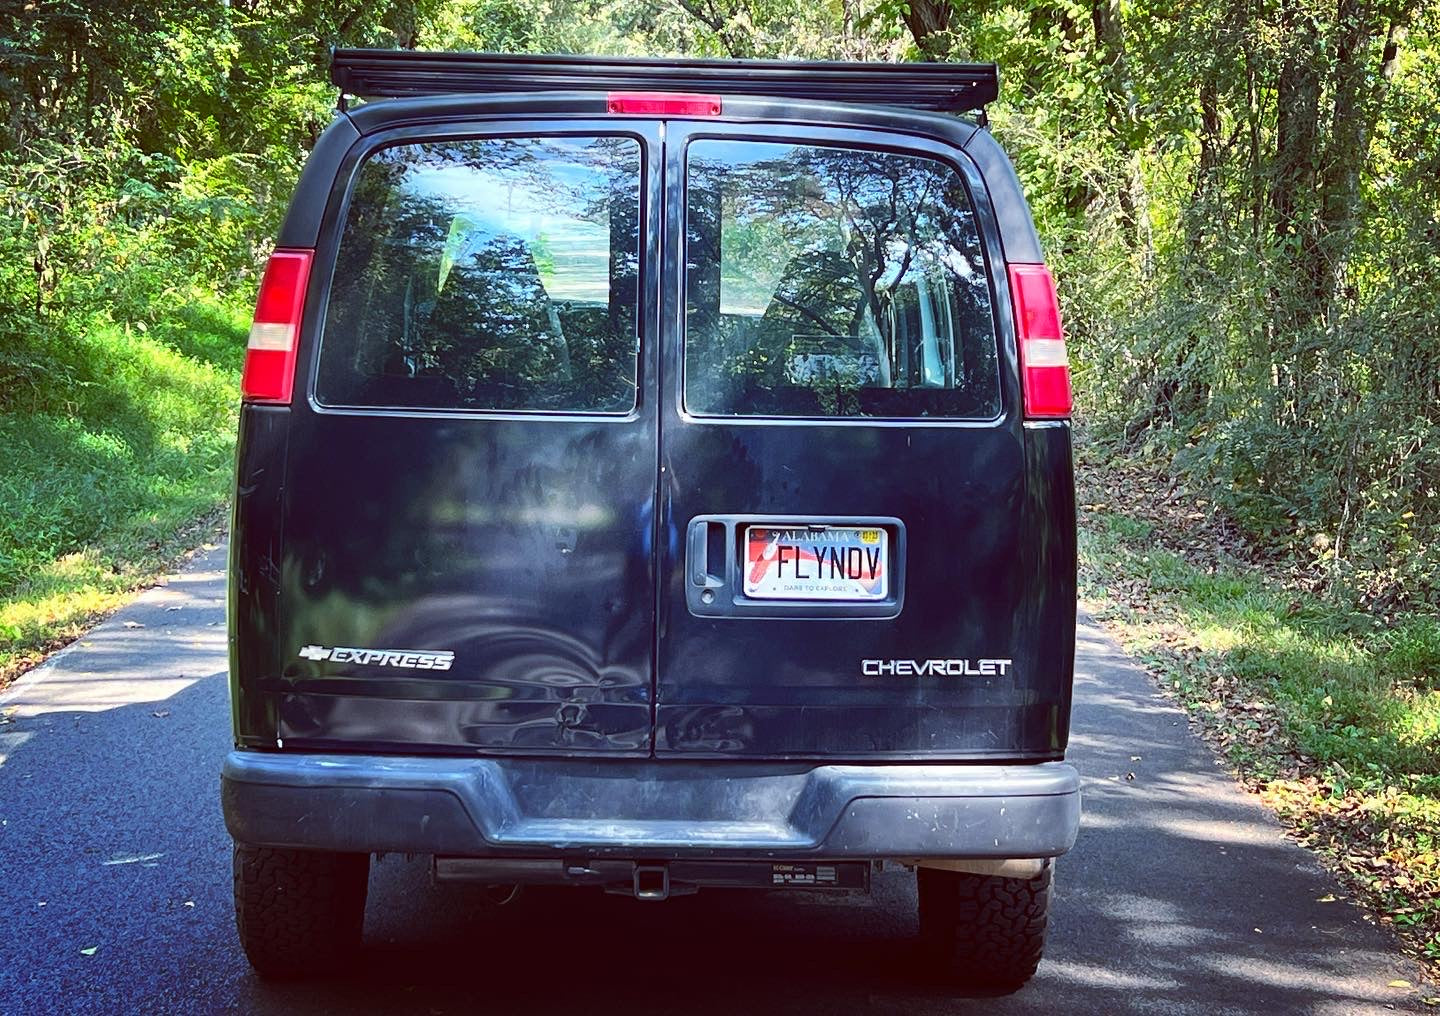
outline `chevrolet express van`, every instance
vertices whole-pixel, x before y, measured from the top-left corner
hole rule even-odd
[[[333,55],[342,108],[309,157],[263,277],[244,370],[229,590],[234,742],[221,778],[241,943],[257,972],[279,978],[332,969],[360,944],[371,855],[428,855],[438,882],[592,887],[654,901],[714,886],[863,893],[880,864],[914,870],[922,941],[963,982],[1010,990],[1032,975],[1041,956],[1054,859],[1074,844],[1079,820],[1078,774],[1066,761],[1075,632],[1076,554],[1068,370],[1056,296],[1016,174],[983,120],[998,87],[994,66],[625,59],[347,50]]]

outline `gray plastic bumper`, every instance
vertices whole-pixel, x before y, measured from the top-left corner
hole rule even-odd
[[[267,846],[468,856],[573,852],[618,857],[793,856],[877,858],[1043,858],[1065,853],[1077,837],[1080,809],[1078,773],[1069,764],[997,765],[898,764],[842,765],[452,758],[233,752],[225,760],[222,776],[223,809],[229,833],[239,842]]]

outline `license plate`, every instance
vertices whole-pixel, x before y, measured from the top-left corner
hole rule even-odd
[[[748,526],[745,537],[745,596],[761,599],[878,601],[888,597],[889,543],[883,528],[830,526],[826,528],[767,526]]]

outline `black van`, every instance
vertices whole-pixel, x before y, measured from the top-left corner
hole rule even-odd
[[[376,99],[342,111],[313,148],[264,276],[245,365],[231,555],[230,640],[235,748],[223,763],[222,804],[235,845],[235,902],[242,945],[260,974],[290,977],[332,966],[360,941],[371,854],[428,854],[436,878],[499,886],[566,883],[657,900],[711,886],[863,892],[882,863],[916,870],[922,939],[964,980],[1010,988],[1031,976],[1041,955],[1053,861],[1078,835],[1079,777],[1066,762],[1075,630],[1075,537],[1069,377],[1055,294],[1015,172],[983,122],[998,85],[994,66],[635,60],[350,50],[334,54],[333,77],[345,95]]]

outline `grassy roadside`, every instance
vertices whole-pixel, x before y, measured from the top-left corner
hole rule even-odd
[[[1277,565],[1234,556],[1244,542],[1211,515],[1204,498],[1175,489],[1160,469],[1102,461],[1093,449],[1083,452],[1079,470],[1082,599],[1191,714],[1248,787],[1263,796],[1303,844],[1315,849],[1344,885],[1398,931],[1408,950],[1440,971],[1440,616],[1405,615],[1387,622],[1305,591]]]
[[[79,326],[66,322],[7,341],[0,353],[0,505],[0,688],[51,650],[67,643],[216,530],[230,480],[238,385],[248,314],[199,293],[181,297],[149,324],[128,327],[96,317]]]

